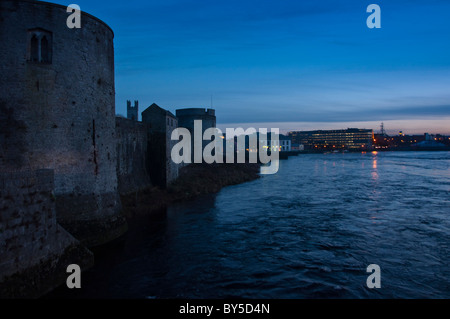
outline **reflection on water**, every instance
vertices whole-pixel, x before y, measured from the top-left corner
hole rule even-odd
[[[216,196],[205,196],[194,201],[175,205],[157,215],[132,220],[128,234],[121,243],[97,255],[97,266],[83,275],[83,289],[72,293],[62,288],[48,296],[155,298],[216,298],[233,297],[268,298],[450,298],[450,152],[406,152],[402,153],[301,155],[281,162],[278,174],[263,176],[260,180],[225,188]],[[370,290],[365,285],[367,276],[366,267],[373,263],[381,266],[382,289]]]
[[[377,166],[377,157],[376,152],[373,157],[373,163],[372,167],[373,169],[372,174],[372,178],[373,180],[377,180],[378,179]]]

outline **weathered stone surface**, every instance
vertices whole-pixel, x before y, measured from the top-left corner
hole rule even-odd
[[[40,170],[5,173],[0,173],[0,298],[27,297],[37,297],[64,282],[66,277],[66,267],[71,264],[78,264],[83,270],[93,265],[93,254],[83,246],[56,222],[55,198],[53,192],[53,170]]]
[[[178,127],[178,120],[175,115],[154,103],[142,112],[142,121],[147,125],[148,131],[148,139],[149,143],[148,149],[149,155],[148,166],[148,170],[152,180],[153,184],[158,185],[165,188],[177,179],[180,165],[173,162],[171,156],[171,151],[173,147],[178,141],[171,141],[171,136],[174,129]]]
[[[126,227],[124,218],[120,214],[121,207],[117,186],[116,163],[114,64],[113,32],[105,23],[83,12],[81,29],[69,29],[66,24],[68,14],[64,6],[38,1],[17,1],[5,0],[0,2],[0,42],[3,48],[0,52],[0,112],[0,145],[4,151],[0,152],[0,171],[21,170],[53,169],[57,202],[57,218],[77,239],[95,246],[120,235]],[[49,40],[51,58],[42,62],[33,60],[31,40],[34,34],[45,35]],[[110,230],[109,236],[100,232]],[[95,240],[97,233],[101,238]]]
[[[129,119],[116,117],[117,157],[117,165],[118,187],[120,195],[133,193],[151,186],[150,176],[148,172],[148,162],[149,158],[148,147],[148,128],[146,124]]]

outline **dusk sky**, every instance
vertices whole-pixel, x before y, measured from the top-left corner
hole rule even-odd
[[[280,127],[281,131],[357,127],[378,130],[382,120],[389,134],[401,130],[408,134],[425,132],[450,134],[450,1],[440,0],[415,1],[410,0],[335,1],[331,0],[299,1],[230,0],[196,1],[175,0],[153,1],[139,0],[117,1],[76,0],[81,9],[105,21],[115,31],[116,109],[117,114],[126,115],[126,100],[139,100],[140,112],[154,102],[174,113],[177,108],[210,106],[212,94],[219,128],[242,126]],[[381,8],[381,29],[370,29],[366,26],[367,6],[376,2]],[[66,6],[72,2],[52,1]]]

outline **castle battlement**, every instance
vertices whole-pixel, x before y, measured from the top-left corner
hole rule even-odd
[[[127,100],[127,118],[136,121],[138,121],[138,104],[139,104],[138,100],[135,100],[134,102],[134,106],[131,105],[131,101],[129,100]]]

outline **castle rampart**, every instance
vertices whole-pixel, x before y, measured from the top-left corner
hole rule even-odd
[[[66,269],[69,264],[77,264],[83,269],[93,265],[93,255],[59,225],[56,219],[54,188],[54,178],[52,170],[38,170],[36,171],[6,172],[0,173],[0,294],[0,298],[25,297],[37,297],[65,281]]]
[[[150,176],[148,170],[148,163],[150,155],[148,151],[148,128],[146,124],[134,120],[116,117],[117,157],[117,165],[118,189],[120,194],[132,193],[147,188],[151,186]]]
[[[66,24],[68,14],[65,7],[41,1],[5,0],[0,2],[0,40],[3,48],[0,52],[0,92],[0,107],[7,116],[3,116],[0,161],[0,170],[18,171],[25,170],[52,169],[54,173],[57,221],[73,235],[89,246],[101,244],[119,236],[126,228],[125,220],[120,214],[120,201],[117,189],[116,164],[114,62],[113,33],[107,25],[92,16],[82,13],[82,29],[69,29]]]

